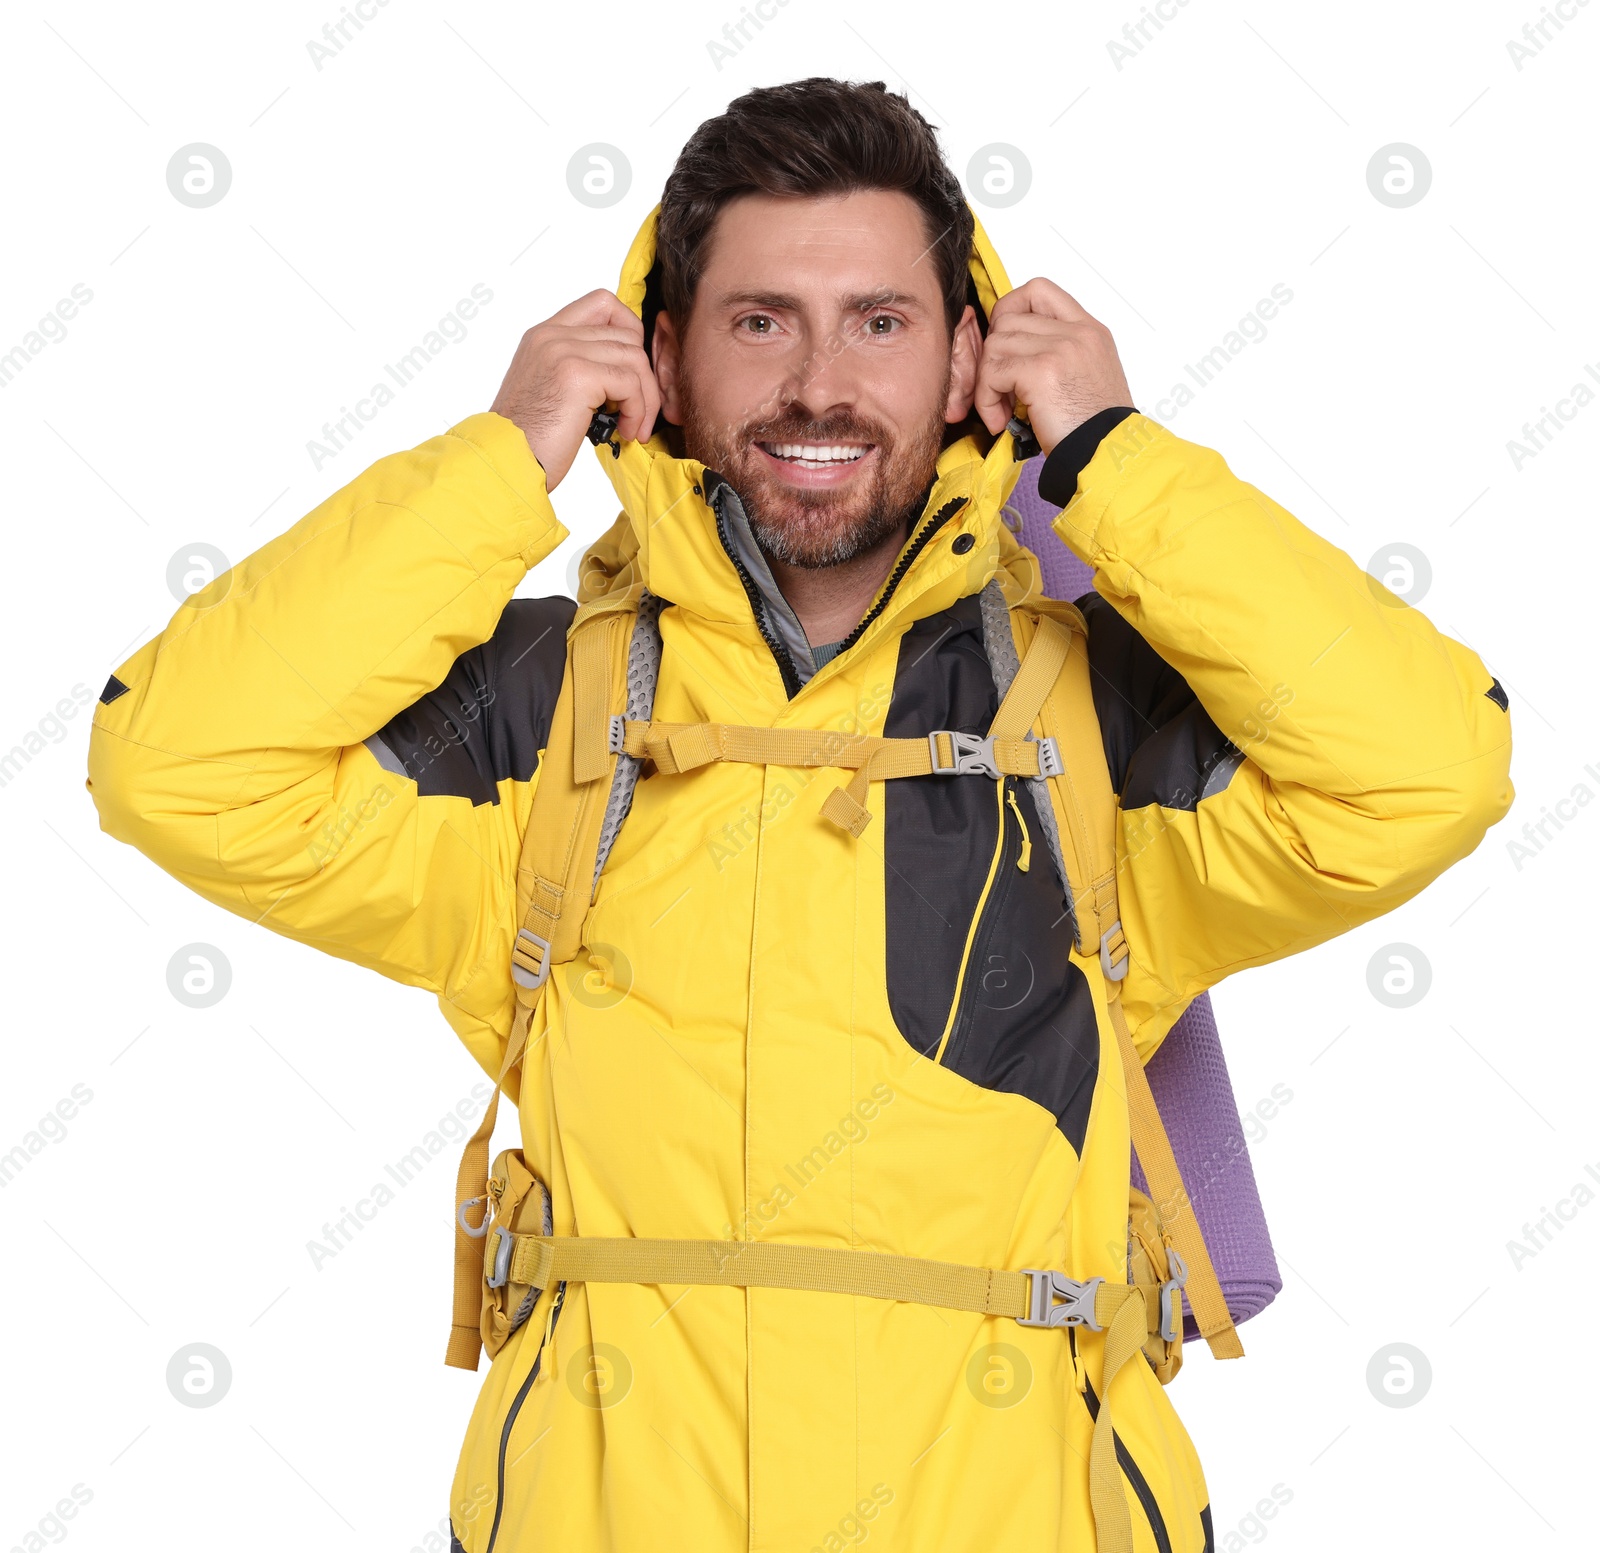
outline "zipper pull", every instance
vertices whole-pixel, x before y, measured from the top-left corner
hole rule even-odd
[[[1086,1391],[1087,1371],[1078,1350],[1074,1328],[1068,1327],[1071,1360],[1075,1386],[1080,1395]]]
[[[1014,789],[1007,787],[1007,801],[1016,817],[1022,833],[1022,849],[1018,859],[1018,869],[1025,873],[1029,871],[1031,856],[1031,838],[1019,807],[1016,801]]]

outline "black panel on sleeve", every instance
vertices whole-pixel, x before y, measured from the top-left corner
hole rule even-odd
[[[1092,691],[1113,786],[1125,811],[1157,804],[1167,808],[1194,810],[1202,797],[1223,787],[1244,756],[1216,726],[1181,675],[1162,660],[1137,631],[1099,594],[1087,594],[1076,601],[1088,624]]]
[[[461,796],[477,804],[499,802],[497,784],[507,779],[530,780],[548,735],[564,672],[567,631],[577,606],[570,598],[511,599],[488,641],[458,656],[442,684],[395,717],[366,742],[382,765],[416,781],[421,796]]]

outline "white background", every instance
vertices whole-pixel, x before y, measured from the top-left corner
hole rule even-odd
[[[0,1153],[81,1083],[93,1099],[2,1189],[0,1547],[19,1545],[76,1483],[93,1497],[60,1532],[80,1548],[413,1549],[438,1525],[476,1381],[443,1365],[455,1147],[319,1272],[305,1246],[480,1081],[431,1001],[215,910],[99,831],[83,782],[89,711],[52,723],[56,702],[87,693],[173,613],[168,562],[202,540],[237,561],[384,453],[413,445],[489,404],[520,331],[616,273],[685,136],[745,88],[818,73],[888,81],[932,119],[959,174],[983,145],[1018,147],[1033,169],[1025,199],[980,213],[1014,281],[1049,274],[1115,330],[1138,402],[1148,410],[1277,283],[1294,298],[1173,423],[1369,566],[1397,541],[1419,548],[1433,571],[1421,608],[1480,653],[1511,694],[1517,807],[1476,852],[1405,909],[1324,949],[1225,986],[1215,998],[1242,1108],[1285,1083],[1293,1093],[1253,1152],[1287,1287],[1243,1333],[1249,1360],[1219,1367],[1194,1345],[1173,1392],[1208,1469],[1219,1547],[1579,1546],[1592,1542],[1598,1202],[1516,1269],[1506,1244],[1596,1167],[1592,874],[1600,854],[1600,804],[1583,808],[1518,868],[1506,842],[1579,784],[1600,794],[1594,688],[1595,404],[1519,470],[1506,444],[1600,363],[1594,178],[1600,2],[1584,8],[1518,71],[1505,46],[1541,8],[1522,2],[1289,7],[1192,0],[1118,70],[1107,48],[1139,4],[1001,7],[937,18],[922,6],[792,0],[720,70],[707,49],[738,5],[455,5],[393,0],[318,71],[306,46],[340,10],[327,3],[19,6],[1,23],[5,233],[0,352],[81,282],[94,299],[0,391],[5,543],[0,752],[43,727],[43,743],[0,787],[9,889]],[[494,299],[411,387],[319,470],[306,445],[478,282]],[[566,592],[568,559],[615,511],[587,451],[557,498],[575,540],[528,578],[526,593]],[[169,1358],[198,1341],[228,1355],[232,1388],[214,1408],[180,1407],[164,1382]],[[234,178],[219,204],[189,209],[167,191],[168,158],[191,141],[222,148]],[[568,193],[568,159],[590,141],[621,147],[633,169],[627,197],[595,210]],[[222,950],[234,982],[214,1008],[186,1009],[167,991],[168,960],[196,941]],[[1422,149],[1433,181],[1420,203],[1390,209],[1368,190],[1368,159],[1392,141]],[[1367,1386],[1368,1361],[1398,1341],[1427,1355],[1432,1386],[1414,1407],[1382,1407]],[[1421,950],[1433,972],[1427,996],[1397,1011],[1369,992],[1368,965],[1391,942]],[[1280,1483],[1293,1495],[1270,1523],[1246,1517]]]

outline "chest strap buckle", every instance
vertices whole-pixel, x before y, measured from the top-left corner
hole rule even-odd
[[[936,730],[928,735],[932,774],[949,776],[971,774],[980,774],[997,779],[1001,774],[995,762],[993,737],[950,730]],[[940,740],[948,740],[949,757],[947,761],[941,748]]]

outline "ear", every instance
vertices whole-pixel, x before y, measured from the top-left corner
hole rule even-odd
[[[982,352],[982,338],[973,308],[968,304],[956,326],[951,343],[951,378],[943,420],[953,424],[964,420],[972,410]]]
[[[661,417],[670,423],[681,426],[683,422],[681,403],[681,344],[675,324],[667,312],[663,311],[656,316],[652,353],[652,363],[661,399]]]

